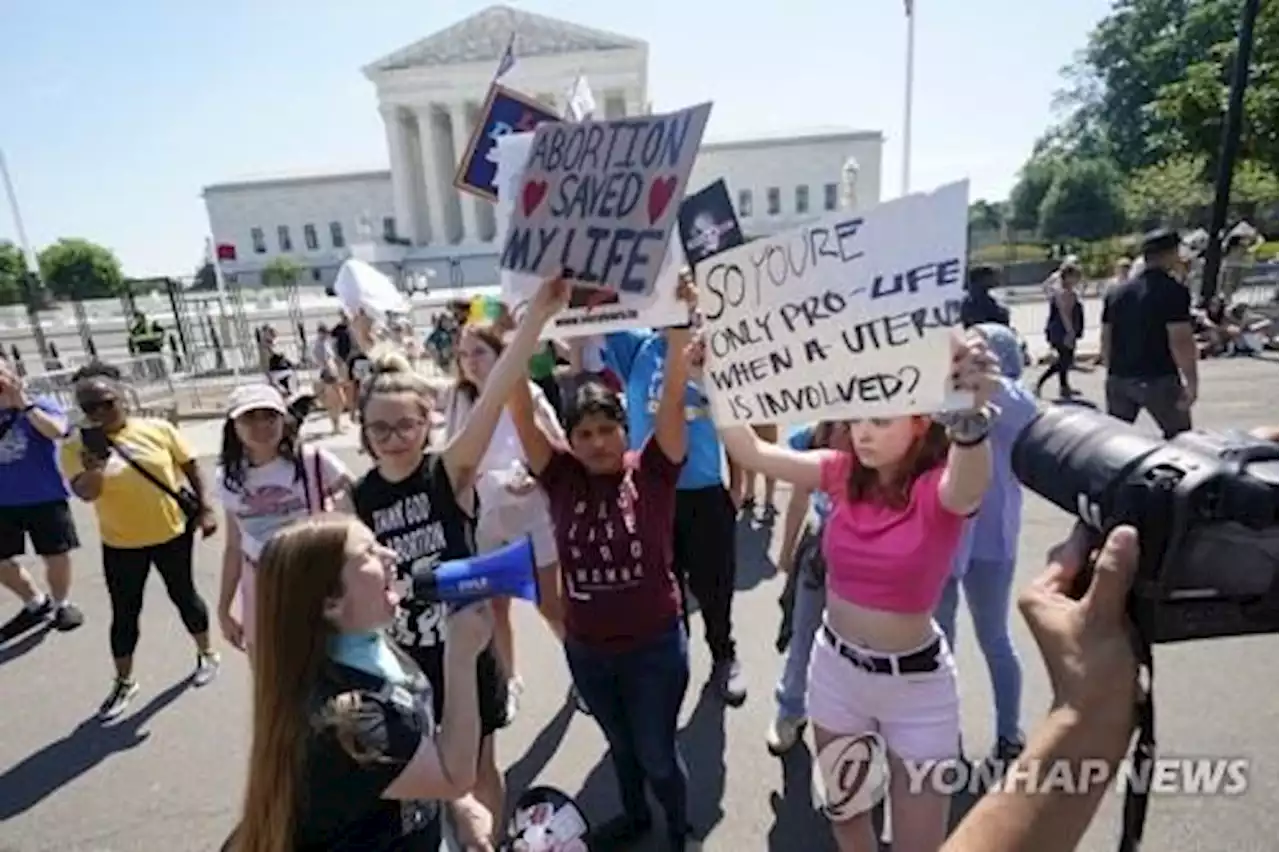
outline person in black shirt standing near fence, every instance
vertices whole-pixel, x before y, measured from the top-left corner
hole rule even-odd
[[[969,268],[964,296],[960,306],[960,324],[965,328],[984,323],[993,323],[1010,326],[1010,309],[994,298],[991,291],[999,283],[999,273],[995,267],[983,264]]]
[[[1190,290],[1171,275],[1181,266],[1179,235],[1175,231],[1163,229],[1148,234],[1142,243],[1143,271],[1128,281],[1114,285],[1105,296],[1102,320],[1102,360],[1107,365],[1106,402],[1108,413],[1131,424],[1145,408],[1160,427],[1166,439],[1191,429],[1191,408],[1198,394],[1198,353],[1191,320]]]
[[[400,354],[372,355],[373,373],[359,403],[362,443],[377,464],[353,488],[353,502],[357,516],[372,529],[380,544],[395,551],[402,598],[393,634],[402,649],[418,664],[433,687],[437,716],[455,685],[444,676],[447,641],[444,604],[410,598],[412,575],[447,560],[475,555],[475,477],[508,398],[521,380],[545,323],[567,303],[569,288],[563,280],[545,282],[489,375],[464,424],[441,450],[428,450],[433,391]],[[492,833],[492,821],[502,819],[504,791],[493,748],[492,734],[506,723],[507,686],[491,645],[476,660],[481,739],[474,797],[466,796],[452,804],[462,843]]]

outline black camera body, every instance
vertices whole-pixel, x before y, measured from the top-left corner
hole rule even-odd
[[[1070,513],[1101,535],[1118,525],[1129,524],[1139,531],[1140,563],[1130,605],[1151,644],[1276,632],[1280,627],[1277,538],[1280,509],[1280,446],[1242,433],[1187,432],[1166,442],[1147,436],[1131,426],[1083,405],[1048,406],[1024,429],[1013,449],[1013,468],[1019,480],[1031,490]]]

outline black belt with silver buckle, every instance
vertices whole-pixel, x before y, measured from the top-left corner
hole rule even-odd
[[[937,638],[924,648],[904,655],[891,655],[885,656],[865,654],[848,645],[828,625],[822,624],[822,629],[829,642],[835,647],[839,654],[859,669],[875,674],[917,674],[930,673],[938,670],[940,666],[941,641]]]

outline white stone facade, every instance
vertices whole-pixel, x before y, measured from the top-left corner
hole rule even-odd
[[[648,111],[648,45],[641,41],[499,6],[492,7],[367,66],[363,73],[374,85],[385,128],[389,171],[214,185],[204,191],[214,241],[235,246],[236,260],[222,266],[244,284],[257,283],[259,271],[276,256],[288,256],[311,272],[302,280],[327,283],[353,247],[363,257],[388,266],[429,271],[435,286],[493,284],[500,225],[489,202],[453,189],[454,175],[471,139],[482,103],[514,30],[515,65],[500,79],[503,85],[534,97],[563,114],[571,86],[580,73],[587,78],[597,105],[596,117],[617,118]],[[693,192],[718,178],[725,178],[747,234],[762,235],[793,226],[836,206],[842,167],[851,156],[859,163],[859,207],[879,201],[882,137],[878,132],[834,131],[782,138],[703,144],[687,190]],[[313,228],[316,241],[303,238]]]

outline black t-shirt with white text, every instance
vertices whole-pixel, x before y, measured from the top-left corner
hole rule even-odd
[[[366,473],[353,488],[353,501],[356,514],[372,531],[380,543],[396,551],[399,557],[396,570],[401,603],[392,637],[401,645],[414,651],[431,648],[441,651],[444,639],[446,607],[440,603],[419,601],[412,597],[412,576],[417,571],[434,569],[440,562],[474,555],[474,522],[458,504],[443,461],[439,455],[427,454],[415,472],[400,482],[389,482],[375,468]]]
[[[440,802],[423,800],[389,800],[382,795],[407,766],[425,738],[434,734],[435,727],[429,683],[419,674],[406,684],[394,684],[365,671],[328,661],[310,703],[303,782],[298,795],[294,848],[300,852],[438,852],[441,843]],[[335,703],[344,706],[343,733],[340,737],[332,716]]]
[[[1149,267],[1138,276],[1109,288],[1105,296],[1102,323],[1111,328],[1108,358],[1108,374],[1117,377],[1149,380],[1177,376],[1178,369],[1169,346],[1167,325],[1175,323],[1190,322],[1191,299],[1189,290],[1163,270]]]

